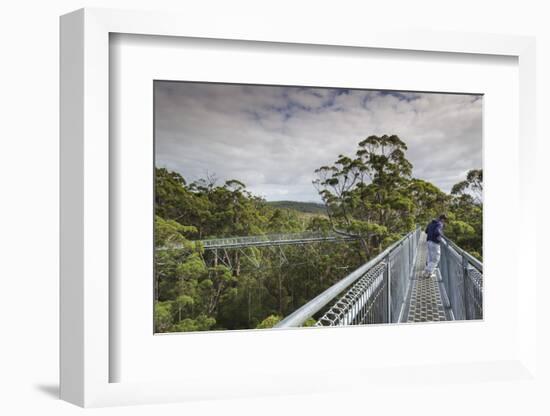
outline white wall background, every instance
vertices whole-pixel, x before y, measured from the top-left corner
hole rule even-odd
[[[549,176],[547,172],[550,130],[546,121],[550,111],[547,97],[550,93],[550,30],[544,1],[480,1],[463,0],[459,2],[424,1],[319,1],[248,1],[90,0],[86,2],[63,0],[21,0],[2,3],[0,10],[0,144],[0,175],[2,196],[0,207],[0,326],[2,331],[0,345],[0,413],[10,415],[40,413],[65,415],[79,413],[83,410],[58,400],[58,64],[58,19],[60,15],[81,7],[109,7],[138,9],[177,10],[194,14],[206,21],[212,13],[224,15],[238,26],[239,20],[268,15],[282,24],[323,25],[331,32],[344,25],[367,25],[371,22],[388,22],[405,26],[448,30],[536,35],[538,44],[538,97],[539,167],[538,184],[540,204],[536,226],[540,228],[538,249],[540,266],[548,255],[548,244],[542,242],[542,235],[549,235],[548,219],[542,217],[548,202]],[[389,414],[483,414],[550,414],[550,408],[543,389],[550,390],[548,385],[533,389],[530,383],[520,385],[503,382],[480,385],[456,384],[442,388],[410,391],[426,395],[426,408],[410,408],[409,397],[395,398],[388,387],[386,408],[376,410]],[[156,412],[181,415],[220,414],[258,415],[366,413],[370,411],[368,391],[361,397],[350,397],[344,393],[336,393],[328,397],[275,397],[239,400],[91,410],[100,415],[144,415]],[[548,363],[548,307],[539,301],[539,366],[547,380],[550,373]],[[543,280],[537,289],[539,293],[550,292],[550,285]]]

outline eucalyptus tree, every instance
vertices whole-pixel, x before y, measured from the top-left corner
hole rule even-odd
[[[234,281],[233,277],[227,268],[220,266],[208,268],[202,260],[203,249],[200,243],[190,241],[188,237],[197,233],[196,227],[190,226],[185,226],[173,220],[164,220],[158,215],[155,220],[155,245],[163,248],[155,251],[155,329],[160,332],[202,330],[211,329],[216,323],[215,317],[221,300]]]
[[[421,179],[413,178],[408,185],[410,196],[413,202],[413,211],[412,213],[418,226],[423,226],[440,214],[449,211],[452,197],[442,191],[436,186],[429,182]]]
[[[447,234],[465,249],[475,256],[481,259],[483,254],[482,236],[483,232],[483,171],[480,169],[475,169],[467,172],[465,180],[459,182],[453,186],[451,192],[452,196],[451,209],[453,217],[448,226]]]
[[[324,202],[326,215],[300,212],[294,209],[272,207],[264,199],[250,193],[243,182],[231,180],[221,183],[212,175],[188,184],[181,175],[162,168],[155,170],[155,245],[162,248],[155,253],[155,328],[159,332],[269,327],[351,272],[367,259],[413,228],[415,224],[422,225],[440,212],[446,212],[450,220],[445,233],[475,255],[481,258],[482,192],[482,171],[470,171],[453,189],[452,195],[448,195],[429,182],[411,177],[412,166],[405,156],[407,145],[396,135],[368,136],[359,142],[353,156],[339,155],[332,165],[320,167],[313,182]],[[285,247],[283,256],[274,248],[252,248],[227,252],[229,267],[215,263],[212,267],[199,240],[207,238],[307,231],[333,232],[360,237],[354,242],[324,244],[320,243]]]
[[[474,203],[481,205],[483,201],[483,173],[482,169],[474,169],[467,172],[465,180],[459,182],[452,187],[451,194],[457,196],[470,195]]]
[[[412,213],[413,202],[408,191],[413,165],[405,158],[406,144],[396,135],[377,136],[373,135],[359,142],[354,157],[340,155],[333,165],[321,167],[315,171],[317,177],[313,182],[326,206],[328,216],[334,231],[360,236],[366,255],[370,257],[375,250],[380,250],[382,246],[395,239],[405,230],[411,229],[414,225],[414,217]]]

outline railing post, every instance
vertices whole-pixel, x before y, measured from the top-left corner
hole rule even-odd
[[[408,271],[410,271],[411,264],[412,260],[412,246],[411,241],[412,235],[407,238],[408,253],[407,266]]]
[[[463,317],[467,320],[470,319],[469,314],[469,302],[470,304],[468,297],[469,296],[468,291],[468,282],[469,278],[468,271],[468,266],[469,264],[467,258],[463,255],[465,254],[461,253],[462,262],[463,276],[463,282],[464,282],[463,286],[464,294],[463,293],[464,299],[465,317]]]
[[[391,314],[392,310],[391,303],[391,266],[390,255],[388,255],[387,258],[386,265],[387,287],[387,318],[388,322],[386,323],[392,323],[392,319]]]
[[[446,288],[447,292],[451,292],[452,288],[451,281],[450,262],[449,255],[450,250],[448,245],[444,244],[442,248],[443,248],[442,253],[442,257],[445,268],[445,275],[442,275],[443,285]],[[454,293],[447,293],[451,309],[453,308],[454,298]],[[453,303],[451,303],[451,299],[453,299]]]

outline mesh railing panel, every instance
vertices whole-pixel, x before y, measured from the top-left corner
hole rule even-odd
[[[467,304],[467,313],[468,319],[483,319],[483,275],[476,268],[468,267],[468,276],[466,290],[467,295],[466,297],[469,301]]]
[[[448,242],[441,245],[441,256],[440,269],[443,285],[447,294],[452,312],[454,320],[462,320],[483,319],[483,274],[477,261],[474,267],[472,257],[452,243]]]
[[[412,266],[412,259],[416,250],[416,245],[414,236],[408,239],[390,255],[390,299],[391,303],[390,314],[390,318],[389,322],[398,322],[401,309],[407,295],[410,273]]]
[[[397,246],[375,264],[349,289],[339,298],[317,322],[316,326],[326,326],[349,325],[376,323],[398,322],[407,295],[411,273],[413,269],[420,233],[419,229],[403,238]]]
[[[386,263],[379,263],[371,269],[358,281],[333,305],[329,309],[316,323],[317,326],[355,325],[359,324],[387,322],[388,316],[387,297],[385,293],[387,289],[387,274],[385,273],[386,267]]]

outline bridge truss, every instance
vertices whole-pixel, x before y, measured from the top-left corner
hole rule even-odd
[[[312,256],[317,256],[321,254],[319,244],[326,243],[340,243],[354,241],[359,238],[332,232],[303,232],[301,233],[270,234],[255,236],[209,239],[199,241],[204,249],[203,259],[208,266],[223,265],[232,270],[239,270],[241,261],[245,260],[255,268],[261,268],[266,266],[264,261],[266,256],[278,258],[276,266],[280,267],[290,263],[287,257],[286,246],[301,246],[304,250],[303,258],[307,259]]]

